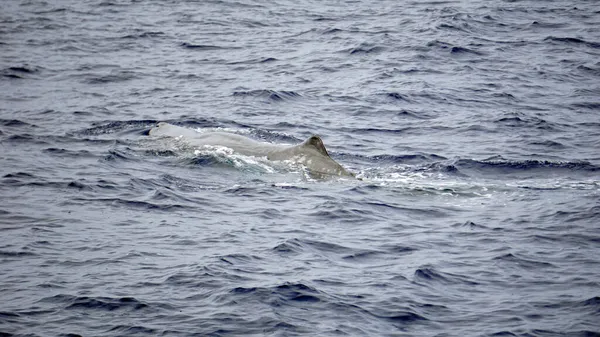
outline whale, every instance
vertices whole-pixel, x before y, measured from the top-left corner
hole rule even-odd
[[[191,146],[198,147],[213,146],[230,148],[233,152],[243,155],[266,158],[271,161],[289,161],[304,166],[312,177],[320,178],[337,177],[354,177],[355,175],[331,158],[321,138],[315,134],[299,144],[293,145],[284,145],[262,142],[237,134],[229,132],[201,132],[164,122],[160,122],[149,131],[149,136],[174,138],[183,141]]]

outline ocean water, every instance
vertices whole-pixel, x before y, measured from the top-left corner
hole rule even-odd
[[[600,336],[600,6],[597,1],[249,1],[127,1],[123,0],[49,1],[14,1],[0,3],[0,336]],[[316,133],[322,137],[332,157],[361,179],[314,179],[300,166],[241,155],[220,149],[199,149],[147,135],[160,120],[199,131],[221,130],[272,143],[296,144]]]

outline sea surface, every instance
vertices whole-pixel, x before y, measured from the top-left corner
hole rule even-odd
[[[290,0],[256,1],[5,0],[0,3],[0,336],[600,336],[600,3],[596,1],[294,1]],[[195,148],[147,134],[160,121],[199,131],[226,131],[275,144],[296,144],[317,133],[333,158],[355,174],[356,178],[314,179],[303,167],[216,149]]]

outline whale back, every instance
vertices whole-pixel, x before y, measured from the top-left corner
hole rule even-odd
[[[313,135],[301,144],[300,146],[305,149],[311,149],[316,151],[325,156],[330,157],[326,149],[322,140],[319,136],[315,135]]]
[[[355,177],[352,173],[343,168],[341,165],[331,158],[321,138],[316,135],[315,134],[300,144],[289,148],[278,153],[279,157],[283,154],[293,158],[298,162],[306,166],[314,177],[323,178],[329,176],[346,176]]]
[[[150,136],[169,137],[184,140],[188,145],[201,147],[206,145],[215,146],[223,146],[231,149],[240,154],[261,157],[276,161],[289,160],[303,164],[315,177],[324,178],[331,176],[347,176],[354,177],[352,173],[346,170],[338,163],[331,158],[323,142],[319,136],[313,135],[303,142],[297,145],[288,146],[266,143],[257,141],[238,134],[223,132],[209,132],[199,133],[194,130],[162,122],[148,132]]]

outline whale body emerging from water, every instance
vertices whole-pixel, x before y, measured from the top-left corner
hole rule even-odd
[[[163,122],[159,122],[158,125],[151,129],[149,133],[152,136],[160,136],[171,137],[183,140],[190,145],[199,147],[208,146],[220,146],[230,148],[235,152],[243,155],[261,157],[265,157],[269,160],[276,161],[280,161],[287,160],[304,165],[312,175],[323,178],[331,176],[354,177],[354,174],[348,171],[330,157],[320,137],[316,136],[312,136],[305,141],[297,145],[287,146],[261,142],[237,134],[225,132],[206,132],[202,133],[186,128]]]

